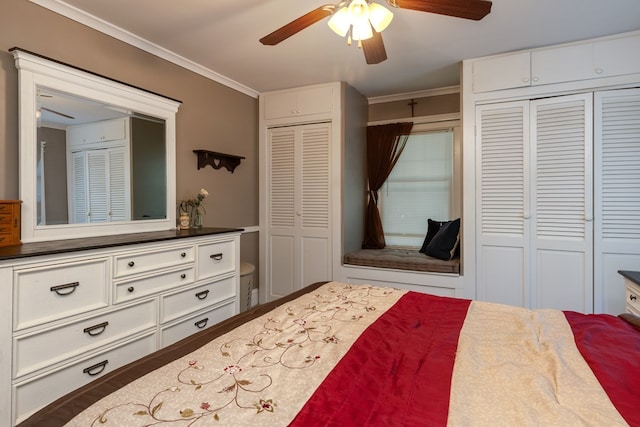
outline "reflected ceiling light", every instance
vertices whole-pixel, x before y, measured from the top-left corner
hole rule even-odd
[[[346,2],[338,11],[334,13],[328,24],[331,29],[341,37],[348,36],[348,43],[350,44],[352,39],[360,41],[373,37],[372,27],[377,32],[381,32],[388,26],[394,16],[390,11],[380,4],[374,3],[369,4],[366,0],[351,0]]]

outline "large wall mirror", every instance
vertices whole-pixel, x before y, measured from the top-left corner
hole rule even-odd
[[[27,242],[119,234],[133,232],[169,230],[175,228],[175,115],[181,102],[121,83],[14,47],[12,51],[19,74],[20,124],[20,197],[22,201],[22,241]]]

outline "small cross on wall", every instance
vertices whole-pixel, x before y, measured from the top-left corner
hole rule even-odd
[[[411,117],[415,117],[414,108],[414,106],[418,104],[414,99],[410,99],[412,100],[406,105],[409,105],[411,108]]]

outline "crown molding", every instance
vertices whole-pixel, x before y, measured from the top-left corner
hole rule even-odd
[[[434,89],[396,94],[392,95],[368,98],[369,105],[374,104],[414,99],[451,94],[460,93],[460,85],[452,86]]]
[[[121,28],[70,5],[60,0],[28,0],[33,3],[110,36],[177,65],[252,97],[257,99],[259,92],[179,55]]]

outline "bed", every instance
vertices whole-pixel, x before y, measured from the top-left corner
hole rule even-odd
[[[594,425],[599,426],[640,425],[640,327],[635,316],[588,315],[554,310],[531,310],[484,302],[435,296],[391,288],[330,282],[314,284],[279,301],[261,305],[113,372],[60,399],[25,420],[20,426],[202,426],[206,425],[253,426],[459,426]]]

